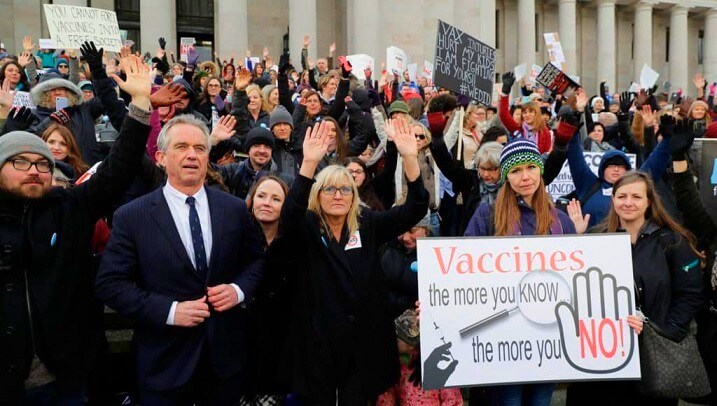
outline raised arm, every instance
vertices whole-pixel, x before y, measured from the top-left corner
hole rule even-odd
[[[520,126],[515,122],[510,112],[509,105],[509,96],[515,80],[514,74],[512,72],[508,72],[502,75],[503,84],[498,107],[499,118],[501,122],[511,134],[516,131],[520,130]]]

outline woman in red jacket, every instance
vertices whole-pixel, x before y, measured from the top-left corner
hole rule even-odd
[[[512,116],[509,107],[509,95],[515,80],[514,74],[510,72],[503,74],[502,79],[503,83],[499,106],[499,117],[501,122],[512,135],[517,138],[525,138],[536,143],[541,154],[548,154],[552,148],[552,138],[549,129],[541,116],[540,107],[537,103],[533,102],[524,103],[522,106],[522,123],[518,125]]]

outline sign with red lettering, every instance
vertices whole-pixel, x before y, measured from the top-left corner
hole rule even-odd
[[[591,234],[586,235],[458,238],[425,238],[418,241],[418,275],[421,306],[420,338],[424,389],[516,383],[641,379],[637,336],[627,323],[627,316],[635,313],[630,241],[628,234]]]

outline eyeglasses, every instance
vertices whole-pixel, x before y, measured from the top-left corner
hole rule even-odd
[[[419,140],[425,140],[426,138],[425,134],[421,133],[417,134],[414,134],[415,138]]]
[[[53,168],[53,164],[48,161],[43,161],[31,162],[24,159],[14,158],[16,159],[9,159],[8,161],[12,162],[14,169],[21,171],[29,171],[34,164],[38,172],[43,173],[47,173],[51,172]]]
[[[348,170],[348,172],[352,175],[359,175],[364,174],[364,170],[363,169],[360,169],[356,170]]]
[[[67,65],[58,65],[58,68],[69,68],[69,66]]]
[[[321,188],[321,192],[325,195],[330,196],[335,196],[336,192],[339,191],[342,196],[348,196],[353,194],[353,190],[352,188],[348,186],[338,187],[338,188],[334,186],[327,186]]]

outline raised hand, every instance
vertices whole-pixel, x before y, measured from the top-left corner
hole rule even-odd
[[[115,74],[111,75],[112,79],[118,84],[120,88],[132,96],[132,103],[141,108],[149,109],[150,105],[151,85],[149,78],[150,67],[144,63],[141,57],[133,56],[123,57],[119,65],[126,74],[127,79],[123,80]]]
[[[644,104],[646,103],[648,96],[645,90],[641,88],[635,100],[635,106],[637,109],[641,109]]]
[[[290,58],[288,53],[283,53],[280,57],[279,63],[278,68],[279,66],[279,74],[286,74],[287,71],[289,67],[289,60]]]
[[[8,115],[4,125],[0,134],[4,134],[13,131],[25,131],[32,125],[35,120],[35,117],[30,107],[20,107],[11,109]]]
[[[321,161],[328,152],[328,148],[330,144],[328,126],[325,120],[320,123],[316,124],[307,130],[303,145],[303,160],[304,162],[316,165]]]
[[[234,130],[236,123],[236,118],[232,115],[227,115],[222,117],[221,117],[217,123],[213,128],[211,133],[212,145],[217,145],[219,142],[227,140],[233,136],[237,132]]]
[[[198,62],[199,56],[199,55],[194,46],[190,46],[188,50],[187,57],[187,63],[189,67],[195,68]]]
[[[150,101],[153,108],[164,107],[170,106],[182,100],[187,98],[186,88],[176,83],[169,83],[158,90],[150,96]]]
[[[87,62],[91,72],[94,79],[100,79],[106,77],[106,70],[103,68],[102,57],[104,50],[103,48],[97,49],[94,42],[85,42],[80,46],[80,51],[83,57]],[[126,49],[129,51],[129,48]]]
[[[12,105],[14,98],[13,92],[11,90],[11,85],[8,79],[9,78],[5,78],[0,89],[0,105],[4,108],[9,109]]]
[[[583,88],[580,88],[575,92],[576,108],[579,112],[584,112],[588,102],[588,98]]]
[[[418,149],[415,135],[413,134],[410,123],[408,123],[406,119],[402,117],[397,117],[396,119],[390,120],[390,123],[393,128],[393,141],[402,157],[417,157],[418,153]]]
[[[502,75],[502,93],[506,95],[509,95],[512,89],[512,87],[515,81],[515,77],[513,72],[507,72]]]
[[[249,84],[251,80],[251,73],[247,68],[242,67],[242,68],[236,70],[234,86],[235,86],[236,90],[244,90]]]
[[[695,133],[689,120],[684,119],[678,121],[674,127],[674,130],[671,139],[670,146],[670,150],[673,161],[685,161],[687,158],[687,154],[693,143],[695,137]]]
[[[310,37],[308,34],[304,36],[303,41],[303,48],[308,48],[308,47],[310,44]]]
[[[660,118],[660,131],[664,138],[665,137],[671,138],[674,134],[676,122],[675,118],[671,115],[667,114],[663,114]]]
[[[698,72],[693,78],[693,82],[695,86],[698,90],[703,89],[706,87],[706,83],[707,83],[703,75],[703,74]]]
[[[313,70],[314,66],[315,66],[314,62],[311,58],[307,57],[306,59],[308,67],[309,70]]]
[[[264,61],[269,55],[269,51],[268,47],[264,47],[263,50],[262,54]]]
[[[631,93],[627,91],[626,91],[621,94],[620,101],[620,110],[624,113],[628,113],[633,101],[633,93]]]
[[[67,125],[70,123],[71,119],[71,111],[69,111],[69,108],[64,108],[66,109],[61,109],[54,112],[50,114],[50,118],[52,119],[59,124],[63,125]]]
[[[336,49],[336,44],[334,41],[329,47],[329,56],[333,56],[334,53]]]
[[[577,199],[572,199],[567,206],[567,212],[570,219],[573,223],[575,227],[578,234],[584,234],[587,229],[589,223],[590,213],[583,216],[580,203]]]
[[[648,104],[646,104],[642,106],[642,113],[644,125],[646,127],[650,127],[654,126],[657,122],[657,117],[656,112],[653,112],[652,107]]]
[[[33,48],[34,50],[35,45],[32,40],[30,36],[25,36],[23,39],[23,48],[25,52],[32,52]]]
[[[158,40],[159,45],[161,50],[165,50],[166,48],[166,41],[164,37],[159,37]]]
[[[23,68],[27,66],[30,62],[33,57],[31,53],[26,51],[27,52],[22,52],[18,57],[18,64]]]

